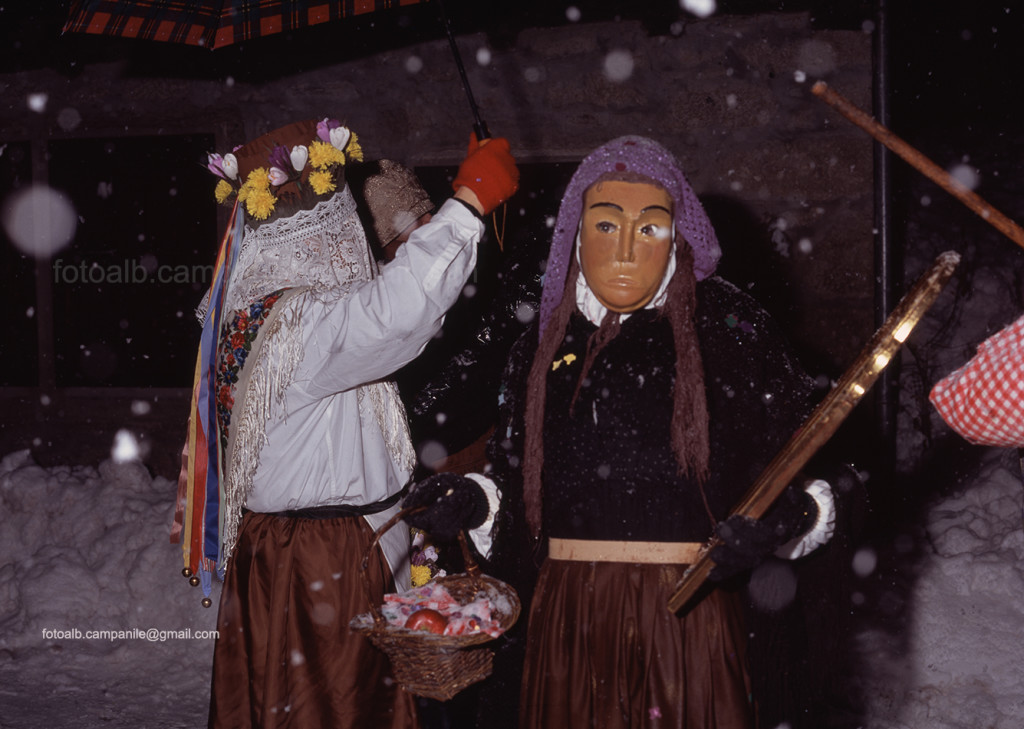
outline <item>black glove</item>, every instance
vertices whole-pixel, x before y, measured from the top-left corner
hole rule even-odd
[[[411,526],[422,529],[439,541],[454,541],[461,530],[467,530],[483,525],[489,513],[488,499],[484,491],[476,481],[454,473],[438,473],[416,484],[403,501],[402,508],[427,507],[421,511],[406,515],[405,520]]]
[[[718,524],[715,531],[721,543],[710,551],[710,557],[715,566],[708,575],[711,580],[721,581],[757,566],[780,547],[812,527],[818,517],[818,507],[814,499],[801,488],[791,485],[760,520],[734,514]]]

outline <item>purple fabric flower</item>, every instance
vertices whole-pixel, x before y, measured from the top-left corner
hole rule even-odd
[[[220,154],[212,153],[208,153],[208,162],[207,167],[213,174],[223,179],[231,181],[237,179],[238,173],[238,169],[237,160],[234,154],[228,154],[222,157]]]
[[[323,141],[327,143],[331,143],[330,131],[341,126],[341,124],[338,120],[326,118],[317,123],[317,136]]]
[[[623,136],[609,142],[595,150],[580,163],[564,194],[556,221],[547,266],[540,308],[540,331],[542,335],[564,292],[569,263],[582,213],[584,192],[603,174],[611,172],[631,172],[643,175],[659,183],[668,191],[674,202],[674,217],[677,234],[689,243],[694,252],[694,273],[699,281],[712,275],[721,256],[721,250],[709,219],[672,153],[655,141],[641,136]]]
[[[282,145],[276,145],[271,152],[268,158],[269,163],[271,167],[275,167],[284,172],[290,174],[293,170],[290,152],[288,148]]]
[[[223,179],[229,179],[223,168],[223,157],[219,154],[213,153],[209,153],[207,167],[213,174]]]

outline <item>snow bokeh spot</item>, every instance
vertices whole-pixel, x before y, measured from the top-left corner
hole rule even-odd
[[[954,182],[954,183],[968,190],[975,190],[980,183],[980,176],[977,170],[968,164],[958,164],[948,171]]]
[[[73,131],[81,124],[82,118],[78,110],[71,107],[67,107],[59,111],[57,118],[57,123],[63,131]]]
[[[581,18],[581,12],[579,8],[575,6],[567,6],[565,13],[567,20],[574,23],[579,21]]]
[[[760,609],[767,612],[776,612],[788,606],[796,596],[797,586],[797,578],[795,572],[788,562],[774,560],[763,563],[753,570],[748,587],[748,592],[753,603]]]
[[[310,615],[313,622],[319,625],[329,625],[337,619],[337,612],[333,606],[327,603],[317,603],[312,606]]]
[[[679,4],[681,9],[687,11],[700,18],[706,18],[713,14],[717,9],[717,4],[716,0],[680,0]]]
[[[448,452],[446,448],[442,443],[435,441],[426,441],[423,445],[420,451],[420,462],[424,465],[429,467],[434,464],[440,463],[448,457]]]
[[[405,70],[411,74],[417,74],[423,69],[424,65],[423,61],[419,56],[411,55],[405,60]]]
[[[632,76],[635,64],[633,56],[628,50],[620,49],[610,51],[606,56],[603,65],[604,75],[608,80],[618,83],[625,82]]]
[[[16,247],[23,252],[37,258],[47,258],[60,251],[73,239],[77,226],[77,215],[70,201],[61,193],[45,185],[38,184],[27,187],[12,194],[3,205],[3,228]]]
[[[837,67],[837,58],[835,49],[831,44],[818,40],[811,40],[802,44],[798,50],[796,66],[808,76],[815,77],[825,76],[835,71]]]
[[[536,315],[536,312],[533,306],[527,302],[521,302],[516,310],[516,317],[519,322],[525,324],[532,322]]]
[[[26,102],[29,109],[34,112],[39,113],[45,112],[49,99],[48,93],[42,92],[36,92],[28,95]]]
[[[865,578],[869,576],[875,571],[877,564],[877,555],[874,549],[868,548],[861,548],[855,554],[852,561],[852,568],[854,572],[858,577]]]
[[[116,463],[125,463],[131,461],[140,460],[141,450],[138,442],[132,433],[126,430],[122,429],[115,434],[114,444],[111,451],[111,458]]]

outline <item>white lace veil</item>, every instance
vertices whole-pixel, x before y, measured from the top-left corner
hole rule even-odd
[[[343,190],[316,204],[311,210],[300,210],[293,215],[254,227],[246,224],[238,258],[231,272],[223,308],[225,312],[237,311],[275,291],[286,288],[309,287],[309,295],[324,300],[344,298],[354,285],[373,279],[379,270],[371,254],[364,230],[358,216],[354,198],[347,184]],[[196,310],[196,317],[203,322],[209,305],[208,290]]]
[[[356,211],[356,203],[347,184],[343,190],[309,210],[301,210],[290,216],[254,228],[246,226],[238,258],[229,283],[225,303],[225,312],[242,308],[279,289],[309,286],[311,295],[325,300],[344,298],[354,285],[372,279],[377,273],[376,263],[371,256],[364,231]]]

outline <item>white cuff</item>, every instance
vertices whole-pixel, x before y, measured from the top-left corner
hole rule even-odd
[[[804,556],[828,542],[834,534],[836,517],[834,496],[830,486],[825,480],[817,479],[806,485],[805,490],[816,502],[818,510],[817,518],[813,526],[805,533],[796,537],[780,547],[775,552],[776,556],[785,559],[796,559]]]
[[[500,491],[494,481],[487,477],[476,473],[466,473],[465,477],[472,479],[480,485],[487,497],[489,510],[488,516],[484,523],[468,532],[468,536],[479,553],[486,559],[490,559],[493,543],[492,534],[495,517],[500,506]]]

